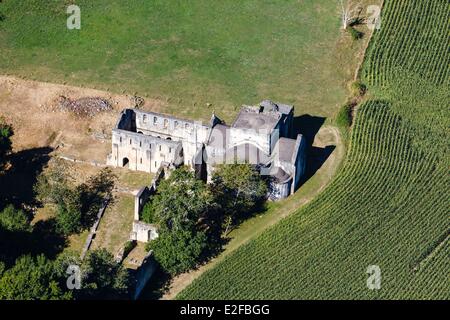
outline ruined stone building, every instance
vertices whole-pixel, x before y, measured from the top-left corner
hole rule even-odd
[[[199,177],[210,181],[215,165],[227,163],[249,163],[255,165],[262,174],[270,176],[271,180],[270,197],[276,199],[287,197],[295,191],[305,170],[306,141],[301,134],[292,138],[294,107],[265,100],[256,106],[243,106],[233,124],[227,125],[213,114],[209,124],[181,119],[166,115],[134,109],[124,109],[112,133],[112,152],[108,157],[107,164],[118,167],[128,167],[129,169],[155,173],[162,165],[176,167],[184,164],[195,170]]]

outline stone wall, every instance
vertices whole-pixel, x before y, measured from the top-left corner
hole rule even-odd
[[[169,174],[168,172],[169,168],[167,164],[163,164],[156,173],[149,186],[146,186],[140,189],[138,193],[135,196],[134,220],[132,226],[132,230],[130,234],[130,240],[134,240],[146,243],[157,238],[158,236],[158,230],[156,225],[146,223],[140,220],[140,214],[143,208],[148,201],[150,197],[156,193],[156,189],[161,180],[167,177]]]
[[[299,184],[301,179],[305,173],[306,169],[306,152],[307,146],[306,139],[302,135],[298,135],[296,142],[296,148],[294,152],[294,156],[293,160],[294,166],[294,182],[291,187],[291,195],[301,186]]]
[[[142,221],[140,221],[134,220],[132,226],[132,231],[130,235],[130,240],[135,240],[137,241],[146,243],[159,237],[157,226],[153,224],[149,224]]]
[[[179,142],[145,135],[115,128],[112,132],[112,152],[108,160],[108,164],[118,167],[127,167],[133,170],[137,170],[147,172],[156,172],[163,162],[171,163],[178,165],[183,164],[183,151],[182,144]]]
[[[151,187],[144,186],[144,187],[140,189],[138,193],[135,196],[134,221],[135,220],[140,220],[140,213],[142,210],[144,206],[152,194],[153,195],[155,192],[155,188]]]

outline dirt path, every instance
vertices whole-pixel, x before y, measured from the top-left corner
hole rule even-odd
[[[116,122],[118,115],[124,108],[132,107],[132,96],[123,95],[92,89],[26,80],[10,76],[0,75],[0,116],[5,117],[7,122],[13,124],[14,134],[12,138],[14,151],[51,146],[59,146],[58,153],[70,157],[88,161],[94,160],[100,163],[104,163],[107,155],[110,151],[110,133]],[[112,106],[111,110],[98,113],[92,117],[77,117],[71,112],[60,110],[58,100],[62,96],[72,99],[91,97],[97,97],[107,100]],[[157,111],[162,108],[161,102],[147,99],[142,109]]]
[[[337,128],[330,126],[326,126],[320,129],[314,140],[313,147],[324,148],[331,146],[336,147],[323,164],[311,178],[293,195],[287,199],[273,204],[268,211],[261,216],[257,216],[245,222],[237,229],[230,234],[231,240],[220,255],[209,262],[195,270],[180,275],[174,278],[171,283],[168,290],[161,299],[165,300],[174,299],[176,295],[189,285],[193,281],[206,271],[212,268],[229,254],[284,218],[296,211],[302,206],[309,202],[319,194],[328,184],[336,173],[343,161],[346,151]]]

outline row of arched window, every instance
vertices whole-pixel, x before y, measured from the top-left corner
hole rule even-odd
[[[169,120],[167,119],[163,119],[163,128],[168,128],[169,126]],[[152,123],[153,121],[153,125],[158,125],[158,119],[160,119],[156,116],[152,116],[153,118]],[[144,114],[143,113],[142,119],[143,123],[147,123],[148,117],[148,115]],[[180,122],[177,120],[175,120],[174,123],[174,127],[175,129],[180,127]],[[189,129],[190,128],[190,124],[188,123],[184,123],[184,127],[185,129]]]

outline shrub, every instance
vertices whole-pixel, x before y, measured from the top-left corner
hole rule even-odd
[[[359,31],[353,27],[348,27],[347,29],[351,36],[353,40],[357,40],[361,39],[364,35],[364,33],[360,31]]]
[[[352,93],[352,95],[356,97],[360,97],[364,96],[367,90],[367,89],[366,85],[359,80],[356,80],[351,84],[350,89]]]
[[[336,117],[336,124],[340,127],[346,129],[347,129],[351,126],[352,122],[352,117],[351,112],[352,114],[352,108],[351,104],[344,104],[340,109]]]
[[[155,209],[153,205],[153,201],[150,199],[144,206],[141,213],[142,220],[147,223],[154,224],[158,223],[157,218],[155,213]]]
[[[127,257],[127,256],[136,246],[137,242],[133,240],[129,240],[125,243],[124,247],[123,256],[123,258]]]

